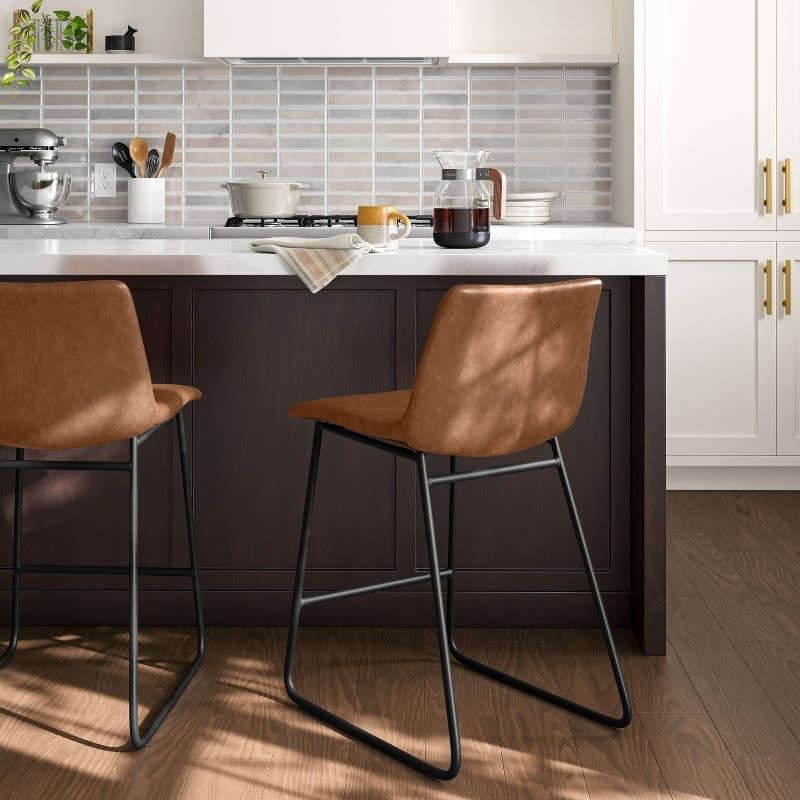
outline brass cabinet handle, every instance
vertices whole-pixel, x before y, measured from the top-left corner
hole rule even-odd
[[[763,170],[765,177],[765,195],[763,203],[767,214],[773,214],[773,162],[771,158],[767,158]]]
[[[792,259],[786,259],[782,271],[784,278],[784,288],[782,304],[785,315],[791,315],[792,311]]]
[[[784,196],[782,201],[782,205],[784,209],[784,213],[788,214],[792,214],[792,185],[791,158],[785,159],[782,167],[782,171],[784,176]]]
[[[766,277],[765,282],[765,298],[763,302],[767,315],[773,315],[773,263],[772,259],[767,259],[763,271]]]

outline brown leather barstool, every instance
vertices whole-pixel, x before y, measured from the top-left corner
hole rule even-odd
[[[126,285],[115,281],[32,284],[0,283],[0,444],[17,449],[14,460],[0,460],[0,468],[16,471],[13,521],[12,626],[9,644],[0,658],[0,668],[9,662],[17,647],[20,627],[20,585],[22,572],[130,575],[129,722],[132,745],[138,749],[147,744],[199,668],[204,654],[204,629],[195,549],[192,501],[182,409],[202,394],[190,386],[152,384],[133,299]],[[21,553],[23,472],[27,470],[93,470],[126,472],[130,477],[130,564],[114,567],[22,563]],[[140,730],[138,719],[138,584],[140,575],[178,576],[191,577],[197,628],[197,650],[192,664],[144,731]],[[182,476],[190,562],[189,569],[139,567],[138,560],[138,448],[156,429],[175,418]],[[128,461],[77,461],[25,460],[25,450],[61,450],[105,444],[128,439],[130,448]]]
[[[575,421],[584,395],[593,325],[601,288],[597,279],[523,286],[465,285],[450,288],[440,304],[411,390],[329,398],[302,403],[288,412],[294,417],[316,421],[284,669],[286,692],[298,706],[347,735],[357,739],[434,778],[451,780],[460,770],[461,754],[448,651],[467,667],[541,699],[602,724],[620,728],[629,725],[632,709],[557,438]],[[454,637],[455,575],[455,485],[461,481],[546,468],[557,469],[593,599],[597,609],[622,708],[621,717],[610,717],[483,664],[458,650]],[[450,765],[444,768],[430,764],[336,715],[297,692],[292,675],[302,608],[313,604],[417,583],[431,580],[450,742]],[[424,512],[430,573],[425,575],[335,592],[304,596],[303,588],[318,467],[323,433],[334,433],[416,462]],[[552,447],[552,459],[478,470],[457,472],[456,457],[503,456],[546,442]],[[448,569],[439,569],[431,502],[430,487],[444,484],[450,487]],[[450,455],[449,473],[429,478],[425,454]],[[445,615],[440,578],[447,579],[447,611]]]

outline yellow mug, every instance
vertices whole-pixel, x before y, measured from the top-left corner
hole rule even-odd
[[[411,224],[409,218],[397,210],[394,206],[382,205],[373,205],[369,206],[359,206],[357,217],[357,230],[360,237],[371,244],[384,246],[389,251],[397,251],[399,246],[399,240],[408,236],[411,230]],[[398,221],[402,223],[402,229],[397,225]]]

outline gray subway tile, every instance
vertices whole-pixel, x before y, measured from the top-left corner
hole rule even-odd
[[[553,220],[598,221],[610,219],[611,175],[611,72],[610,68],[448,67],[387,66],[235,65],[210,63],[132,67],[51,66],[41,69],[41,81],[13,101],[0,91],[0,118],[5,124],[38,125],[41,120],[69,138],[59,160],[74,173],[74,192],[64,211],[73,219],[124,219],[126,200],[123,181],[117,199],[87,198],[88,159],[106,159],[112,142],[137,132],[152,141],[162,141],[165,129],[176,131],[180,143],[168,188],[168,215],[178,222],[216,223],[230,212],[226,193],[217,186],[232,173],[245,178],[260,168],[310,184],[303,197],[303,209],[351,211],[359,203],[388,199],[409,212],[428,207],[441,172],[431,150],[472,146],[491,150],[490,163],[505,170],[512,190],[551,189],[564,195],[552,207]]]

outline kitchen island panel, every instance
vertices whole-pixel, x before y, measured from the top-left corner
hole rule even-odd
[[[509,277],[341,277],[319,295],[308,294],[295,277],[208,277],[160,275],[127,278],[137,298],[154,379],[193,383],[206,393],[187,415],[200,540],[199,553],[208,622],[212,624],[284,624],[288,614],[313,425],[287,418],[287,408],[297,401],[327,394],[377,391],[407,386],[439,296],[450,286],[465,282],[509,282]],[[657,468],[664,455],[658,416],[663,413],[663,357],[657,333],[663,326],[663,277],[606,277],[592,351],[586,400],[574,427],[564,435],[564,448],[611,619],[616,624],[632,623],[649,653],[663,652],[663,494]],[[459,625],[593,625],[595,620],[591,598],[579,571],[557,482],[516,476],[483,482],[494,504],[509,501],[500,518],[460,486],[461,566]],[[423,566],[413,469],[384,454],[326,436],[307,586],[313,592],[403,576]],[[27,576],[24,580],[23,623],[125,623],[127,603],[125,579],[70,578],[69,589],[54,576]],[[171,522],[171,563],[183,566],[186,556],[179,476],[170,431],[160,431],[144,448],[154,447],[142,500],[153,548],[147,555],[162,562]],[[431,594],[425,586],[309,608],[310,624],[431,624]],[[188,624],[191,620],[191,597],[186,580],[143,579],[142,620],[145,624]],[[56,495],[61,505],[85,502],[82,531],[68,534],[98,543],[110,538],[112,499],[87,483],[71,494],[65,485]],[[3,513],[2,551],[10,556],[9,503],[14,481],[0,475]],[[8,614],[10,572],[0,568],[0,614]],[[54,539],[49,543],[66,557],[77,555]],[[445,523],[439,516],[440,546],[444,552]],[[118,535],[122,547],[127,539],[124,521]],[[69,529],[76,516],[55,523]],[[520,283],[549,278],[513,278]]]
[[[395,386],[395,291],[364,289],[329,291],[316,296],[294,285],[290,288],[194,290],[194,380],[205,394],[194,410],[194,432],[198,546],[207,568],[294,570],[314,423],[288,419],[288,408],[302,401],[333,395],[392,390]],[[395,464],[386,454],[331,436],[324,443],[314,522],[314,541],[309,560],[310,570],[395,570]]]

